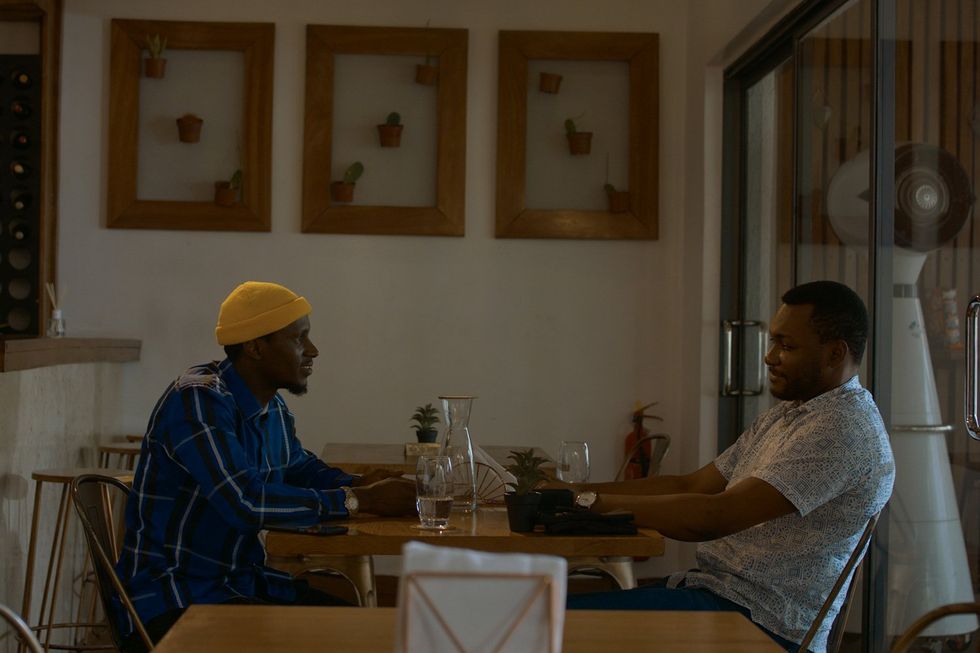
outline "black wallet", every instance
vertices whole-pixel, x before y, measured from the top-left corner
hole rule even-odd
[[[537,523],[544,525],[545,534],[562,535],[635,535],[638,531],[633,521],[634,517],[633,512],[617,511],[605,513],[596,513],[583,509],[573,509],[538,512]]]

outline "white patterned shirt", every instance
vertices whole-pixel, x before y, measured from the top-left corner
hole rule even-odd
[[[894,461],[888,437],[874,400],[855,375],[847,383],[805,402],[782,402],[761,415],[742,436],[713,462],[730,487],[751,476],[773,485],[798,511],[725,537],[698,545],[698,570],[686,572],[686,587],[703,587],[750,610],[754,622],[793,642],[801,641],[853,550],[870,517],[881,510],[891,495],[894,481]],[[824,653],[830,628],[845,595],[842,590],[810,648],[815,653]]]

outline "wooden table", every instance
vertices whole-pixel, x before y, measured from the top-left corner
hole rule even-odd
[[[331,465],[353,474],[362,474],[377,468],[395,469],[408,474],[415,474],[417,457],[405,457],[404,444],[353,443],[327,443],[322,450],[319,458]],[[520,446],[481,445],[481,448],[497,462],[503,466],[512,463],[507,457],[512,450],[528,448]],[[545,469],[554,469],[555,465],[548,454],[539,448],[534,447],[535,454],[550,461],[544,465]]]
[[[345,575],[358,591],[362,604],[376,606],[372,555],[400,555],[403,544],[413,540],[441,546],[459,547],[499,553],[535,553],[561,556],[569,559],[569,568],[600,567],[609,574],[624,588],[636,587],[632,569],[632,556],[662,556],[664,551],[664,539],[656,530],[641,529],[638,535],[555,536],[538,533],[512,533],[507,523],[506,509],[499,507],[482,507],[475,513],[468,514],[453,512],[449,521],[454,530],[443,532],[419,530],[417,518],[385,518],[363,515],[339,524],[349,526],[348,535],[322,536],[274,531],[266,535],[267,564],[295,575],[315,569],[332,569]]]
[[[397,617],[397,608],[370,608],[364,609],[313,607],[192,605],[154,649],[154,653],[266,653],[270,651],[317,652],[327,650],[366,653],[389,653],[393,652]],[[739,612],[566,611],[563,646],[563,653],[606,653],[613,650],[666,653],[778,653],[783,650]]]

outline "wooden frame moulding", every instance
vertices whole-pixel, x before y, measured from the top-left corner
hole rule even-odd
[[[501,31],[499,35],[496,237],[596,239],[656,239],[658,235],[658,155],[659,39],[657,34],[646,33],[553,32],[547,31]],[[629,71],[629,175],[630,209],[624,213],[567,209],[527,209],[526,203],[528,61],[532,59],[627,62]]]
[[[270,230],[271,157],[274,27],[272,23],[229,23],[132,20],[113,19],[111,26],[111,59],[109,127],[108,208],[107,226],[112,228],[265,231]],[[241,163],[243,172],[242,201],[231,207],[221,207],[209,201],[182,201],[140,200],[137,196],[139,108],[139,88],[143,51],[148,33],[166,36],[168,49],[243,51],[244,55],[244,95]]]
[[[466,95],[468,32],[464,29],[405,28],[310,25],[307,30],[306,92],[303,185],[303,207],[302,230],[306,232],[359,234],[389,234],[463,236],[465,229],[465,179]],[[330,197],[335,58],[337,54],[417,55],[438,57],[437,118],[436,203],[433,207],[347,205],[332,203]]]

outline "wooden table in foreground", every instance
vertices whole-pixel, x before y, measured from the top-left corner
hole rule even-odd
[[[153,653],[265,653],[269,651],[316,652],[327,650],[366,653],[389,653],[393,652],[397,617],[397,608],[342,608],[263,606],[192,605],[155,648]],[[666,653],[777,653],[783,650],[740,613],[730,612],[587,611],[567,611],[565,618],[563,653],[606,653],[613,650]]]
[[[417,457],[407,458],[404,452],[404,444],[350,443],[328,443],[322,449],[320,458],[331,465],[353,474],[362,474],[378,468],[396,469],[408,474],[415,474]],[[516,446],[481,445],[481,448],[497,462],[504,466],[513,462],[506,458],[513,449],[524,449],[528,447]],[[535,455],[551,460],[547,453],[535,446]],[[554,461],[544,467],[554,470]]]
[[[373,555],[400,555],[403,545],[410,541],[420,541],[439,546],[458,547],[498,553],[524,553],[557,555],[568,559],[570,568],[601,567],[623,588],[635,587],[636,583],[632,568],[632,556],[661,556],[664,552],[664,538],[655,530],[643,529],[635,536],[612,535],[560,536],[538,533],[514,533],[509,530],[505,507],[481,507],[475,514],[452,513],[450,520],[451,530],[443,532],[420,530],[417,518],[388,518],[360,515],[352,520],[338,523],[349,527],[347,535],[321,536],[270,530],[266,536],[267,564],[295,575],[318,569],[329,569],[341,572],[356,588],[362,605],[376,606]]]

